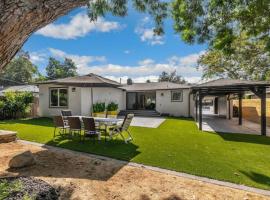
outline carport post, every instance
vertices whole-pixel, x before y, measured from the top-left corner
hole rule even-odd
[[[203,96],[199,91],[199,130],[202,130],[202,100]]]
[[[195,115],[195,120],[197,123],[198,119],[198,99],[196,94],[195,103],[195,110],[196,108]]]
[[[261,135],[265,136],[266,134],[266,88],[262,88],[261,95]]]
[[[239,125],[242,125],[242,98],[243,94],[241,93],[240,92],[238,96],[239,98]]]

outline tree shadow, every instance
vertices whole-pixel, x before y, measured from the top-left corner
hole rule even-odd
[[[137,146],[131,143],[126,144],[122,141],[118,140],[96,143],[92,141],[86,141],[83,143],[73,140],[60,140],[52,141],[46,143],[52,146],[62,147],[60,148],[56,148],[48,146],[43,146],[44,150],[33,153],[36,160],[36,164],[28,167],[15,169],[10,167],[6,172],[15,173],[19,176],[49,177],[60,178],[70,178],[85,179],[105,181],[109,179],[115,174],[124,166],[134,157],[140,153]],[[90,153],[121,159],[127,161],[119,161],[108,158],[90,155],[86,153]],[[74,150],[81,152],[76,152],[65,150],[66,149]],[[84,151],[85,153],[79,153]]]
[[[53,122],[51,118],[42,117],[40,118],[34,118],[18,119],[4,120],[0,121],[0,125],[4,125],[17,124],[34,125],[38,126],[53,127],[54,127]]]
[[[252,135],[248,134],[234,133],[226,133],[220,132],[212,133],[214,132],[209,132],[207,133],[217,134],[225,140],[228,141],[238,142],[247,143],[259,144],[266,145],[270,145],[270,138],[266,136]]]
[[[270,185],[270,177],[266,175],[251,171],[248,172],[244,171],[238,171],[250,179],[257,183],[265,186],[269,189]]]

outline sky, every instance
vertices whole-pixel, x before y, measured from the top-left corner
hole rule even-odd
[[[104,18],[100,18],[95,22],[90,22],[88,17],[86,8],[79,8],[74,10],[34,33],[23,46],[23,50],[28,51],[32,62],[37,65],[41,73],[45,75],[49,57],[51,56],[63,61],[65,57],[73,59],[77,67],[77,72],[81,75],[93,73],[118,81],[126,82],[126,78],[132,78],[133,82],[157,81],[162,71],[171,72],[175,70],[189,82],[194,83],[200,81],[202,72],[196,68],[197,59],[205,52],[208,46],[195,44],[189,45],[182,41],[180,35],[175,33],[173,29],[173,24],[171,20],[166,20],[164,26],[165,34],[162,36],[157,36],[153,34],[153,29],[154,25],[151,17],[131,9],[127,17],[115,17],[107,14]]]

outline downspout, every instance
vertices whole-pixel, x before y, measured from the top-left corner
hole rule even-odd
[[[188,117],[191,117],[191,112],[190,108],[191,102],[190,103],[191,94],[191,90],[189,93],[188,107]]]

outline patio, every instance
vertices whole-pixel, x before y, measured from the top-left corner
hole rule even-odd
[[[202,129],[203,131],[207,131],[221,133],[234,133],[249,134],[260,135],[261,128],[260,124],[257,124],[253,122],[249,121],[243,119],[242,125],[238,125],[238,118],[233,118],[230,120],[213,115],[203,115],[202,122]],[[266,134],[270,137],[270,129],[267,125],[267,130]],[[196,123],[198,127],[199,127],[199,123]]]

